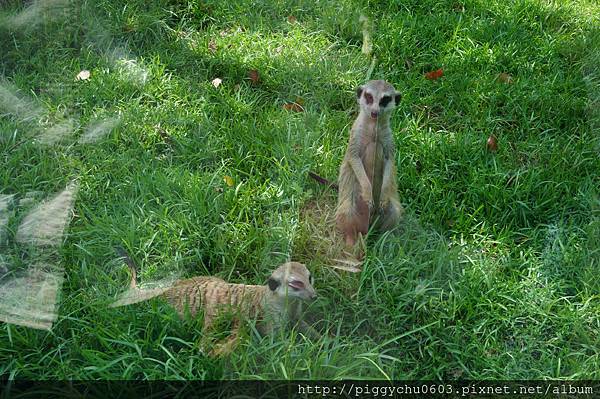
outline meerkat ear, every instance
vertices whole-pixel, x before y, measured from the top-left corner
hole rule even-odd
[[[396,92],[394,96],[395,102],[397,106],[400,103],[402,96],[400,92]]]
[[[362,94],[364,88],[362,87],[364,86],[359,86],[356,90],[357,99],[358,98],[360,98]]]
[[[274,291],[279,287],[280,283],[280,282],[271,277],[270,277],[268,281],[269,290]]]

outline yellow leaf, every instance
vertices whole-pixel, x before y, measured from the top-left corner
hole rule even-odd
[[[233,187],[234,185],[234,181],[232,177],[228,176],[224,176],[223,181],[228,185],[226,186]]]

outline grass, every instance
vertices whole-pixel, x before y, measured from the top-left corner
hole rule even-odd
[[[0,373],[16,378],[68,379],[377,378],[408,379],[600,379],[600,279],[600,201],[599,112],[600,6],[594,1],[497,0],[341,1],[190,2],[182,0],[120,1],[55,1],[42,8],[12,0],[0,7],[0,69],[3,101],[0,105],[0,195],[38,191],[49,197],[77,178],[80,187],[67,237],[58,251],[65,272],[57,320],[50,332],[0,324]],[[355,109],[354,89],[367,79],[372,59],[362,53],[361,13],[371,18],[374,62],[371,77],[388,79],[404,96],[393,117],[400,196],[407,210],[406,220],[396,233],[369,236],[367,257],[361,275],[333,271],[311,246],[319,244],[301,210],[312,201],[333,202],[333,195],[307,178],[308,169],[335,179]],[[199,354],[200,322],[178,320],[173,310],[159,300],[116,309],[106,307],[127,285],[128,275],[112,249],[123,244],[141,267],[143,281],[211,273],[232,281],[263,284],[271,270],[287,257],[305,262],[314,274],[320,298],[311,309],[318,327],[335,334],[314,343],[293,332],[260,339],[249,330],[242,346],[231,357],[214,360]],[[11,243],[20,215],[9,223],[9,242],[1,250],[11,267],[24,267],[25,249]],[[117,126],[101,141],[84,145],[76,140],[94,125],[109,119]],[[52,144],[40,144],[35,139],[63,122],[76,131]],[[282,105],[302,97],[306,112],[287,112]],[[437,81],[424,80],[423,73],[442,67],[445,75]],[[485,143],[490,133],[498,137],[498,152],[486,152]],[[83,68],[92,72],[89,81],[74,81]],[[512,84],[497,81],[499,72],[512,75]],[[26,104],[19,108],[6,93],[13,93]],[[252,69],[260,73],[258,85],[247,77]],[[218,88],[210,83],[215,77],[223,80]]]

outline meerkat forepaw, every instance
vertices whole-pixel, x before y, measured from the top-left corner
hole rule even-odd
[[[384,214],[386,210],[389,207],[390,203],[389,199],[382,199],[379,203],[378,209],[380,214]]]
[[[370,212],[373,209],[374,205],[374,201],[371,193],[369,192],[363,192],[362,195],[361,194],[363,200],[367,203]]]

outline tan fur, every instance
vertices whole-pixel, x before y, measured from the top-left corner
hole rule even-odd
[[[256,320],[257,330],[263,335],[271,334],[279,328],[286,327],[292,323],[297,324],[300,331],[318,340],[319,334],[302,319],[302,302],[315,299],[317,295],[312,285],[310,274],[305,265],[297,262],[289,262],[281,265],[271,274],[268,285],[250,285],[229,283],[217,277],[203,276],[177,281],[174,285],[161,291],[159,295],[165,298],[177,311],[182,319],[188,311],[193,318],[202,310],[204,315],[203,332],[206,333],[212,328],[217,317],[224,312],[233,311],[233,322],[231,335],[223,341],[217,344],[209,355],[216,356],[230,353],[238,343],[239,330],[242,320]],[[140,292],[135,294],[143,297],[144,290],[136,288],[134,271],[131,286]],[[302,289],[295,289],[289,284],[302,284]],[[118,301],[117,306],[131,303]]]
[[[348,147],[340,168],[338,180],[339,190],[336,217],[337,228],[341,231],[348,246],[354,246],[359,234],[365,235],[373,221],[377,218],[377,227],[382,230],[389,230],[396,226],[404,211],[399,200],[396,180],[395,149],[392,133],[390,127],[390,115],[400,98],[400,93],[396,91],[392,85],[382,79],[368,82],[357,90],[357,99],[361,110],[351,129]],[[385,95],[392,98],[386,106],[381,106],[380,101]],[[374,99],[370,105],[367,100],[369,94]],[[372,113],[378,113],[374,118]]]

